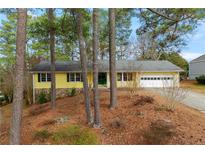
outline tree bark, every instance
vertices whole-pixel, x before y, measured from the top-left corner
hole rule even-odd
[[[0,138],[2,134],[2,128],[3,120],[2,107],[0,105]]]
[[[15,77],[14,92],[13,96],[12,113],[11,123],[10,132],[10,144],[12,144],[16,145],[20,144],[21,128],[22,113],[23,97],[23,92],[24,88],[23,84],[24,80],[24,58],[26,47],[26,27],[27,13],[27,9],[19,8],[18,10],[17,8],[18,15],[17,24],[17,28],[16,47],[16,56],[15,73]]]
[[[100,128],[100,107],[99,100],[98,83],[98,61],[99,45],[99,25],[98,21],[99,15],[99,9],[95,9],[94,7],[93,12],[93,87],[94,103],[94,127]]]
[[[90,125],[93,121],[91,109],[90,100],[88,84],[87,75],[88,74],[87,71],[87,58],[85,50],[85,43],[83,35],[82,16],[83,16],[81,10],[77,9],[79,10],[75,10],[77,11],[77,30],[79,45],[80,53],[81,65],[82,71],[83,85],[83,89],[85,102],[85,106],[87,118],[87,121]]]
[[[50,27],[49,33],[50,37],[50,53],[51,69],[51,105],[52,109],[55,109],[56,107],[55,98],[56,100],[56,88],[55,71],[55,33],[54,16],[53,10],[54,9],[50,8],[48,10],[49,28]]]
[[[109,66],[110,76],[110,108],[113,108],[117,106],[117,101],[116,94],[117,96],[116,81],[116,52],[115,35],[115,10],[114,8],[110,8],[109,11],[109,62],[110,68]]]

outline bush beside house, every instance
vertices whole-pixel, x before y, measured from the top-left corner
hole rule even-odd
[[[200,75],[202,76],[196,77],[196,81],[200,84],[205,84],[205,75]]]

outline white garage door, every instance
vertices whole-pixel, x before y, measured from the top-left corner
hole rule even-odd
[[[148,75],[146,76],[142,76],[140,80],[140,86],[143,87],[169,87],[173,86],[173,76],[169,75],[171,76],[161,76],[163,75],[159,76],[160,75],[156,76],[150,75],[148,77]]]

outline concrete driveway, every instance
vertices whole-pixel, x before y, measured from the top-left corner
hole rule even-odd
[[[205,94],[203,94],[191,91],[190,89],[188,93],[189,94],[187,94],[185,99],[181,101],[183,102],[182,103],[186,105],[194,108],[199,110],[203,112],[205,112]]]
[[[205,112],[205,94],[198,93],[191,90],[188,90],[186,94],[184,99],[180,101],[182,102],[181,103],[188,106],[196,109],[200,111]],[[163,95],[163,94],[162,90],[164,89],[151,89],[152,91],[155,90],[153,91],[158,92],[162,95]]]

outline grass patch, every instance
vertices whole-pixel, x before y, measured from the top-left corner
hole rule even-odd
[[[36,131],[33,136],[34,140],[39,140],[37,141],[43,142],[48,139],[50,139],[48,138],[52,135],[51,134],[48,130],[38,130],[40,131]]]
[[[91,145],[98,144],[97,136],[92,132],[88,129],[84,129],[77,125],[70,125],[70,126],[57,130],[59,131],[54,132],[51,138],[54,145],[55,144],[64,144],[81,145]]]
[[[186,80],[184,81],[183,81],[179,84],[181,84],[181,87],[185,88],[190,89],[197,92],[205,93],[205,85],[197,83],[196,81],[192,80]]]
[[[49,141],[53,144],[57,144],[76,145],[94,145],[99,143],[97,138],[96,134],[89,130],[90,129],[83,128],[77,125],[69,125],[71,126],[64,127],[59,129],[54,132],[49,132],[48,130],[42,129],[44,130],[39,130],[35,132],[34,131],[33,138],[35,141],[39,141],[41,143],[45,143],[43,142]]]
[[[154,107],[155,111],[161,111],[174,112],[175,108],[175,104],[168,104],[166,105],[162,105],[156,106]]]

